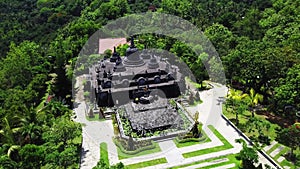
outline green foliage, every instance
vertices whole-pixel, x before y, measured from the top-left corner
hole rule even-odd
[[[278,116],[283,116],[292,122],[296,121],[295,112],[284,112],[285,106],[292,105],[296,110],[300,108],[298,95],[299,67],[300,60],[299,51],[300,47],[299,18],[299,2],[291,0],[283,1],[279,0],[239,1],[211,1],[197,0],[185,1],[166,0],[162,1],[156,0],[136,1],[114,0],[107,1],[101,0],[65,1],[61,0],[11,1],[4,0],[0,2],[1,17],[0,28],[0,49],[0,135],[0,165],[6,168],[29,168],[35,165],[41,168],[61,168],[65,167],[74,168],[78,162],[79,145],[71,142],[80,135],[79,125],[70,120],[71,113],[65,105],[60,103],[63,99],[67,105],[71,105],[72,76],[86,73],[89,64],[95,63],[104,56],[96,54],[97,47],[93,45],[93,50],[86,52],[87,57],[76,59],[89,36],[110,20],[116,19],[134,12],[146,12],[150,4],[154,5],[158,11],[176,15],[192,22],[204,32],[215,46],[224,64],[228,80],[232,82],[233,86],[241,88],[245,92],[229,98],[226,105],[235,113],[237,123],[239,115],[245,113],[247,107],[254,108],[258,103],[267,105]],[[160,35],[147,34],[138,36],[137,41],[138,49],[143,47],[163,49],[172,52],[188,65],[199,83],[209,78],[204,66],[203,62],[212,65],[211,69],[213,74],[222,65],[215,65],[215,60],[210,59],[210,54],[204,46],[190,46],[171,38]],[[55,94],[59,101],[50,102],[46,107],[39,106],[37,111],[32,111],[44,101],[43,96]],[[117,47],[117,51],[124,55],[128,45]],[[76,61],[87,63],[80,65],[75,65]],[[196,51],[201,54],[197,57],[192,50]],[[58,119],[62,119],[66,124],[60,123]],[[41,160],[32,161],[30,157]],[[247,97],[243,97],[244,93],[249,93]],[[44,154],[36,155],[43,150]],[[129,128],[125,131],[131,132]],[[122,167],[121,164],[115,168]],[[53,137],[46,134],[53,134]],[[157,132],[152,135],[160,134]]]
[[[249,169],[250,169],[257,168],[253,165],[258,162],[258,156],[257,152],[254,148],[248,147],[244,140],[240,139],[236,140],[236,142],[242,143],[243,147],[243,148],[236,157],[237,159],[242,161],[242,168]]]
[[[118,136],[115,140],[115,142],[122,151],[127,154],[136,154],[142,151],[151,149],[155,148],[153,141],[149,140],[134,141],[132,138],[132,137],[127,140],[128,139],[123,139],[119,137]]]
[[[291,152],[290,154],[292,158],[294,155],[294,150],[300,147],[300,130],[299,125],[294,124],[294,125],[291,126],[278,131],[277,137],[276,140],[281,143],[291,148]]]
[[[22,165],[23,168],[29,168],[27,169],[36,168],[40,168],[42,164],[42,160],[44,159],[45,153],[45,149],[43,146],[39,146],[32,144],[28,144],[24,146],[23,146],[19,152],[21,158],[23,162]]]
[[[299,87],[298,83],[300,79],[300,64],[297,64],[288,70],[286,79],[280,79],[280,84],[279,86],[275,88],[274,107],[275,108],[277,108],[277,111],[282,112],[284,111],[285,106],[293,106],[297,109],[299,109],[300,107],[300,102],[298,92],[300,89],[300,85]],[[295,113],[297,112],[284,112],[287,117],[291,117],[295,119]],[[289,113],[293,113],[294,114],[289,114]]]
[[[213,44],[216,49],[217,49],[220,56],[221,57],[223,57],[227,55],[234,46],[235,44],[235,38],[232,32],[226,27],[220,24],[213,24],[213,25],[207,28],[204,33],[210,40]]]
[[[227,97],[228,99],[226,103],[226,107],[228,108],[228,107],[232,108],[232,112],[236,114],[235,115],[236,125],[239,125],[239,115],[243,114],[247,109],[247,105],[246,98],[249,96],[241,91],[232,89],[229,89],[229,93]]]
[[[100,144],[100,159],[101,161],[102,159],[105,164],[105,166],[109,166],[108,152],[107,145],[107,144],[103,142],[103,143]]]

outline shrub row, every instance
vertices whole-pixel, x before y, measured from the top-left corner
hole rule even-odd
[[[119,147],[122,152],[129,155],[134,155],[143,151],[154,149],[156,148],[156,145],[151,142],[152,144],[147,146],[141,147],[133,151],[127,151],[123,146],[118,140],[119,139],[114,139],[114,143],[115,143],[117,147]]]
[[[201,136],[203,137],[195,138],[185,138],[181,139],[177,137],[176,136],[175,141],[179,143],[192,142],[200,142],[205,140],[207,138],[205,137]]]

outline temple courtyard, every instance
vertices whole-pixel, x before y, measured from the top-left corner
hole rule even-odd
[[[237,168],[240,162],[235,160],[234,155],[240,152],[243,146],[235,141],[237,139],[244,139],[241,135],[222,115],[222,98],[224,98],[227,92],[227,88],[224,86],[210,82],[208,83],[214,88],[200,92],[199,92],[202,102],[203,103],[185,107],[187,111],[193,114],[197,111],[199,111],[199,120],[203,125],[202,129],[207,137],[203,142],[195,144],[176,145],[174,138],[162,139],[154,142],[158,145],[155,152],[147,151],[139,153],[135,155],[122,156],[119,151],[113,140],[115,135],[112,120],[94,121],[87,120],[86,115],[86,107],[83,95],[83,87],[81,83],[84,78],[84,76],[77,77],[75,86],[78,90],[75,100],[79,105],[74,110],[76,114],[76,121],[83,124],[83,139],[81,161],[81,168],[86,169],[92,168],[96,165],[100,158],[101,151],[100,148],[100,144],[103,144],[107,146],[107,153],[110,166],[121,162],[129,168],[223,168]],[[260,163],[267,164],[275,169],[275,166],[260,153],[258,153]]]

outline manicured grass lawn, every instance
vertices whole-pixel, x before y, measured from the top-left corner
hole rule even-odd
[[[209,130],[210,128],[211,130],[220,140],[224,145],[219,146],[206,149],[199,150],[186,153],[183,154],[183,157],[186,158],[197,156],[205,154],[207,154],[220,151],[232,148],[234,147],[218,132],[214,127],[210,125],[209,127],[208,125]]]
[[[290,149],[286,147],[284,147],[284,149],[277,154],[277,155],[273,158],[277,160],[280,156],[284,156]]]
[[[299,165],[295,166],[295,165],[285,159],[286,160],[283,160],[280,164],[283,168],[283,166],[287,166],[291,168],[289,169],[299,169]]]
[[[208,142],[211,142],[211,140],[203,130],[202,132],[203,136],[202,137],[204,138],[201,138],[201,141],[190,141],[182,143],[178,142],[178,140],[176,139],[173,140],[177,148],[179,148],[189,146],[200,144]]]
[[[143,155],[150,154],[158,152],[162,151],[161,150],[158,143],[154,142],[153,144],[155,145],[155,148],[153,149],[142,151],[136,154],[130,155],[132,154],[127,154],[121,151],[121,149],[117,146],[118,157],[120,161],[122,159],[130,158]]]
[[[235,154],[231,154],[229,155],[223,156],[212,158],[205,160],[198,161],[188,164],[178,166],[170,168],[171,169],[175,169],[182,168],[195,165],[207,162],[209,162],[222,159],[224,158],[228,158],[230,160],[228,161],[217,164],[205,167],[201,167],[203,168],[207,168],[218,167],[220,166],[229,164],[234,163],[236,164],[236,167],[240,165],[241,161],[237,160],[235,156],[236,156]]]
[[[252,132],[251,130],[250,132],[250,128],[247,128],[247,124],[246,124],[249,120],[251,118],[252,114],[250,111],[246,111],[242,114],[239,114],[239,124],[241,125],[237,126],[237,127],[243,131],[243,133],[249,137],[253,136],[254,137],[258,137],[259,134],[257,129],[251,127]],[[265,135],[270,137],[271,141],[276,139],[276,128],[280,128],[280,126],[276,124],[272,123],[268,123],[270,124],[270,128],[267,130],[263,128],[262,130],[264,134]],[[231,121],[235,124],[235,114],[226,110],[225,105],[223,105],[223,114]],[[259,119],[259,120],[268,121],[265,116],[261,115],[255,114],[255,117]]]
[[[86,119],[89,121],[105,121],[105,119],[99,119],[99,114],[98,113],[93,115],[95,116],[92,118],[91,118],[88,116],[86,116]]]
[[[103,159],[106,165],[109,166],[108,152],[107,147],[107,143],[103,142],[100,144],[100,159]]]
[[[125,166],[129,169],[133,169],[146,167],[151,166],[153,166],[159,164],[167,163],[167,162],[166,158],[158,158],[160,159],[156,159],[142,162],[129,165]]]

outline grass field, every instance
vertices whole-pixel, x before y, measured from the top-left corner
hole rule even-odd
[[[103,159],[106,165],[109,166],[108,152],[107,147],[107,143],[104,142],[100,144],[100,159]]]
[[[198,161],[188,164],[178,166],[170,168],[171,169],[177,169],[186,167],[195,165],[207,162],[209,162],[222,159],[227,158],[230,160],[225,162],[224,162],[213,165],[212,165],[205,167],[201,167],[203,168],[207,168],[218,167],[224,165],[230,164],[233,163],[237,166],[239,166],[241,162],[242,161],[237,160],[235,156],[236,156],[235,154],[231,154],[229,155],[223,156],[212,158],[205,160]]]
[[[90,121],[105,121],[105,119],[99,119],[99,114],[97,113],[95,113],[93,118],[91,118],[88,116],[86,116],[86,119]]]
[[[126,166],[126,168],[131,169],[136,169],[145,167],[152,166],[159,164],[167,163],[167,162],[166,158],[158,158],[160,159],[156,159],[142,162],[129,165]]]
[[[252,115],[253,114],[249,111],[245,111],[243,114],[239,114],[239,126],[237,126],[239,129],[243,131],[243,133],[249,137],[258,137],[259,134],[257,129],[252,127],[248,128],[247,128],[249,125],[247,123],[251,117]],[[280,126],[276,124],[272,123],[268,123],[270,124],[270,128],[268,129],[264,128],[260,129],[263,131],[264,135],[269,136],[269,138],[272,140],[270,141],[275,140],[276,136],[276,128],[280,128]],[[225,105],[223,105],[223,114],[231,121],[235,124],[235,114],[231,112],[226,110]],[[256,114],[255,116],[257,119],[269,122],[266,118],[266,116]]]

